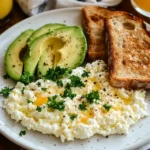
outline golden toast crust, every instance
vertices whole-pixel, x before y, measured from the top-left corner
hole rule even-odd
[[[119,88],[123,87],[127,89],[138,88],[142,88],[149,89],[150,87],[150,39],[145,29],[145,27],[142,20],[137,17],[136,17],[129,13],[116,11],[117,12],[113,12],[107,17],[106,22],[106,26],[109,40],[108,47],[108,56],[109,76],[109,80],[111,85]]]
[[[91,60],[101,59],[106,60],[107,54],[105,42],[105,19],[111,11],[107,9],[97,6],[86,6],[82,8],[83,20],[83,26],[88,42],[88,59]]]

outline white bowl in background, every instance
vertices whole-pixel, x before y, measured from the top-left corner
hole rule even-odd
[[[137,5],[134,1],[135,0],[131,0],[131,3],[134,9],[141,14],[147,17],[150,17],[150,12],[144,10]]]

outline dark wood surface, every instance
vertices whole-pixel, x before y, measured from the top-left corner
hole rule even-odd
[[[29,17],[23,13],[22,10],[21,10],[16,2],[14,2],[14,6],[12,12],[10,16],[10,21],[2,27],[0,27],[0,34],[2,33],[9,28],[15,24]],[[130,0],[123,0],[123,2],[119,5],[111,9],[121,10],[129,12],[140,17],[148,23],[150,23],[150,18],[145,17],[141,15],[134,10],[131,5]],[[22,148],[11,142],[2,135],[0,133],[0,150],[21,150]]]
[[[0,35],[2,33],[9,28],[15,24],[27,18],[28,16],[25,14],[23,12],[20,8],[16,2],[15,1],[13,7],[12,11],[9,16],[10,19],[8,23],[7,23],[1,27],[0,28]]]

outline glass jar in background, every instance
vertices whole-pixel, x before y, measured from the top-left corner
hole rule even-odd
[[[0,26],[1,26],[8,22],[10,18],[9,19],[9,15],[12,9],[13,5],[13,0],[0,0]]]
[[[131,3],[135,10],[141,14],[147,17],[150,17],[150,0],[131,0]]]

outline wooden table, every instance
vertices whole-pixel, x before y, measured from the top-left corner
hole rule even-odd
[[[19,7],[17,3],[15,1],[14,5],[11,15],[11,19],[4,27],[0,27],[0,34],[2,33],[9,28],[15,24],[27,18],[28,18],[28,16],[24,14],[20,8]],[[129,12],[142,18],[148,23],[150,23],[150,18],[145,17],[141,15],[134,10],[131,5],[130,0],[124,0],[121,4],[116,7],[112,8],[113,9],[121,10]],[[0,150],[21,150],[21,147],[20,147],[6,139],[3,135],[0,134]]]

